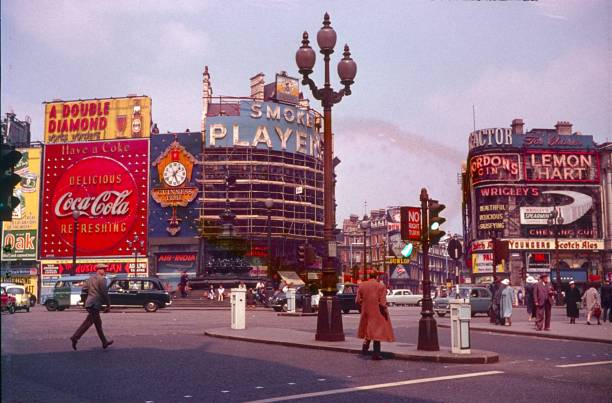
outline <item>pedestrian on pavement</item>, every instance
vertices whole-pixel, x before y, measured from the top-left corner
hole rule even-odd
[[[77,343],[84,333],[93,325],[95,325],[96,330],[104,349],[113,344],[114,340],[107,340],[104,334],[100,314],[103,305],[107,305],[103,312],[110,312],[111,304],[108,292],[106,280],[105,276],[106,264],[98,264],[96,273],[88,279],[84,288],[87,293],[87,298],[84,305],[88,313],[86,318],[70,339],[72,343],[72,348],[77,351]]]
[[[593,315],[597,318],[597,324],[601,325],[599,314],[597,313],[601,314],[601,301],[599,293],[596,288],[596,284],[593,282],[591,282],[588,289],[585,292],[582,297],[582,302],[585,307],[587,315],[587,320],[586,324],[591,326],[590,320]]]
[[[580,292],[576,287],[575,283],[572,279],[569,284],[569,289],[566,294],[566,311],[567,315],[570,319],[570,324],[575,324],[575,320],[579,317],[579,312],[578,303],[581,299]]]
[[[538,283],[534,287],[534,302],[536,309],[536,330],[539,331],[543,330],[548,331],[550,330],[551,313],[552,305],[552,299],[554,296],[554,291],[548,280],[548,274],[542,274]]]
[[[358,331],[358,337],[365,339],[362,348],[362,354],[366,355],[369,349],[370,341],[374,341],[374,348],[372,356],[373,361],[382,359],[381,354],[381,341],[391,342],[395,341],[394,335],[387,307],[386,294],[386,286],[376,280],[377,276],[377,272],[370,272],[368,280],[360,283],[356,298],[356,303],[361,305],[361,313]]]
[[[183,271],[180,277],[179,285],[179,289],[183,298],[187,297],[187,296],[188,276],[186,271]]]
[[[496,303],[496,296],[500,287],[500,281],[498,277],[494,275],[494,282],[490,285],[491,297],[491,306],[489,310],[490,323],[498,324],[499,320],[499,302]]]
[[[526,277],[525,294],[525,303],[528,316],[528,320],[531,321],[535,316],[534,291],[534,287],[537,281],[532,275]]]
[[[247,288],[245,283],[243,282],[245,281],[240,281],[239,285],[238,286],[239,289],[243,289],[246,290],[246,288]]]
[[[503,325],[503,320],[501,314],[501,299],[504,286],[498,278],[497,282],[499,283],[493,296],[493,308],[495,317],[494,317],[496,325]]]
[[[518,306],[522,306],[524,302],[524,294],[522,288],[519,288],[517,292],[517,304]]]
[[[602,313],[602,321],[604,322],[607,320],[612,323],[612,285],[608,279],[605,279],[601,291]]]
[[[254,293],[252,288],[249,288],[246,295],[246,301],[247,309],[255,309],[256,307],[255,293]]]
[[[215,299],[215,291],[213,285],[210,285],[210,287],[208,293],[208,299],[212,301],[213,300]]]
[[[501,282],[502,284],[500,304],[500,308],[501,324],[507,326],[511,326],[512,309],[514,302],[514,289],[509,285],[510,283],[509,279],[505,279]]]
[[[218,299],[217,300],[221,302],[224,301],[224,294],[225,290],[222,284],[218,287],[217,291],[218,295]]]

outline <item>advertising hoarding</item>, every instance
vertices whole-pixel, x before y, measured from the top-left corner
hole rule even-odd
[[[470,159],[470,177],[473,184],[488,182],[505,181],[517,181],[522,179],[521,173],[520,154],[512,154],[492,153],[490,154],[483,154],[475,156]]]
[[[132,96],[121,98],[111,98],[71,101],[45,102],[45,115],[44,138],[45,143],[59,143],[149,137],[151,129],[151,98],[144,96]]]
[[[145,244],[137,249],[138,255],[147,256],[147,202],[149,150],[147,139],[135,139],[46,145],[44,158],[42,216],[43,227],[41,233],[42,240],[40,254],[41,259],[72,257],[75,221],[72,211],[77,210],[81,212],[76,228],[78,257],[108,257],[133,256],[134,252],[127,244],[136,234]]]
[[[199,217],[196,198],[200,186],[197,181],[202,178],[202,167],[199,163],[202,146],[202,137],[200,132],[188,132],[186,133],[172,133],[153,135],[150,140],[151,150],[151,162],[149,166],[150,183],[149,216],[149,236],[154,237],[182,236],[195,237],[197,232],[194,224]]]
[[[524,176],[526,181],[531,182],[535,182],[560,183],[564,182],[573,183],[599,183],[599,155],[595,152],[561,151],[557,150],[535,151],[528,150],[524,156]]]
[[[278,101],[291,103],[296,105],[299,101],[299,83],[298,79],[286,76],[287,75],[277,74],[276,77],[276,98]]]
[[[315,128],[315,116],[313,112],[289,105],[269,102],[247,101],[239,101],[239,115],[223,116],[211,116],[206,118],[206,147],[252,147],[307,155],[322,160],[322,137]]]
[[[480,240],[491,236],[492,231],[503,232],[504,237],[531,237],[538,238],[553,237],[556,230],[558,238],[603,238],[601,223],[601,194],[599,186],[558,185],[483,185],[475,188],[477,233]],[[562,225],[554,226],[548,225],[548,219],[555,209],[563,219]]]
[[[511,128],[490,128],[477,130],[470,133],[468,143],[470,152],[496,148],[547,149],[567,150],[594,149],[595,144],[591,135],[574,134],[568,135],[560,135],[554,130],[540,130],[536,129],[524,134],[513,133]]]
[[[1,257],[3,261],[28,260],[36,260],[38,239],[39,204],[40,188],[41,160],[42,148],[25,148],[17,150],[22,153],[22,158],[15,168],[15,173],[19,174],[22,178],[21,182],[15,187],[14,196],[19,198],[20,202],[13,212],[12,221],[4,222],[2,234],[2,248]],[[4,247],[10,247],[10,251],[5,251]]]

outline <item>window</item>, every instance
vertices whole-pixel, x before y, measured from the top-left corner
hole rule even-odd
[[[143,281],[143,290],[154,290],[159,289],[157,285],[154,282],[150,281]]]

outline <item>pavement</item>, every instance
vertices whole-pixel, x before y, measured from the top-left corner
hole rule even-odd
[[[592,320],[590,326],[586,324],[586,319],[580,317],[576,324],[569,324],[569,320],[565,318],[565,311],[553,310],[553,319],[551,322],[551,327],[549,331],[537,331],[535,327],[535,321],[529,321],[525,309],[515,308],[513,313],[512,326],[503,326],[491,324],[488,317],[480,316],[472,318],[470,322],[470,330],[475,331],[527,336],[555,339],[578,341],[595,342],[612,344],[612,323],[608,322],[597,325],[597,322]],[[438,327],[446,328],[450,328],[450,318],[436,318]]]

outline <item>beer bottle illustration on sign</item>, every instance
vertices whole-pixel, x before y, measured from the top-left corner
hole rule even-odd
[[[139,100],[136,100],[133,108],[132,125],[132,137],[141,137],[142,126],[141,109],[140,105]]]

